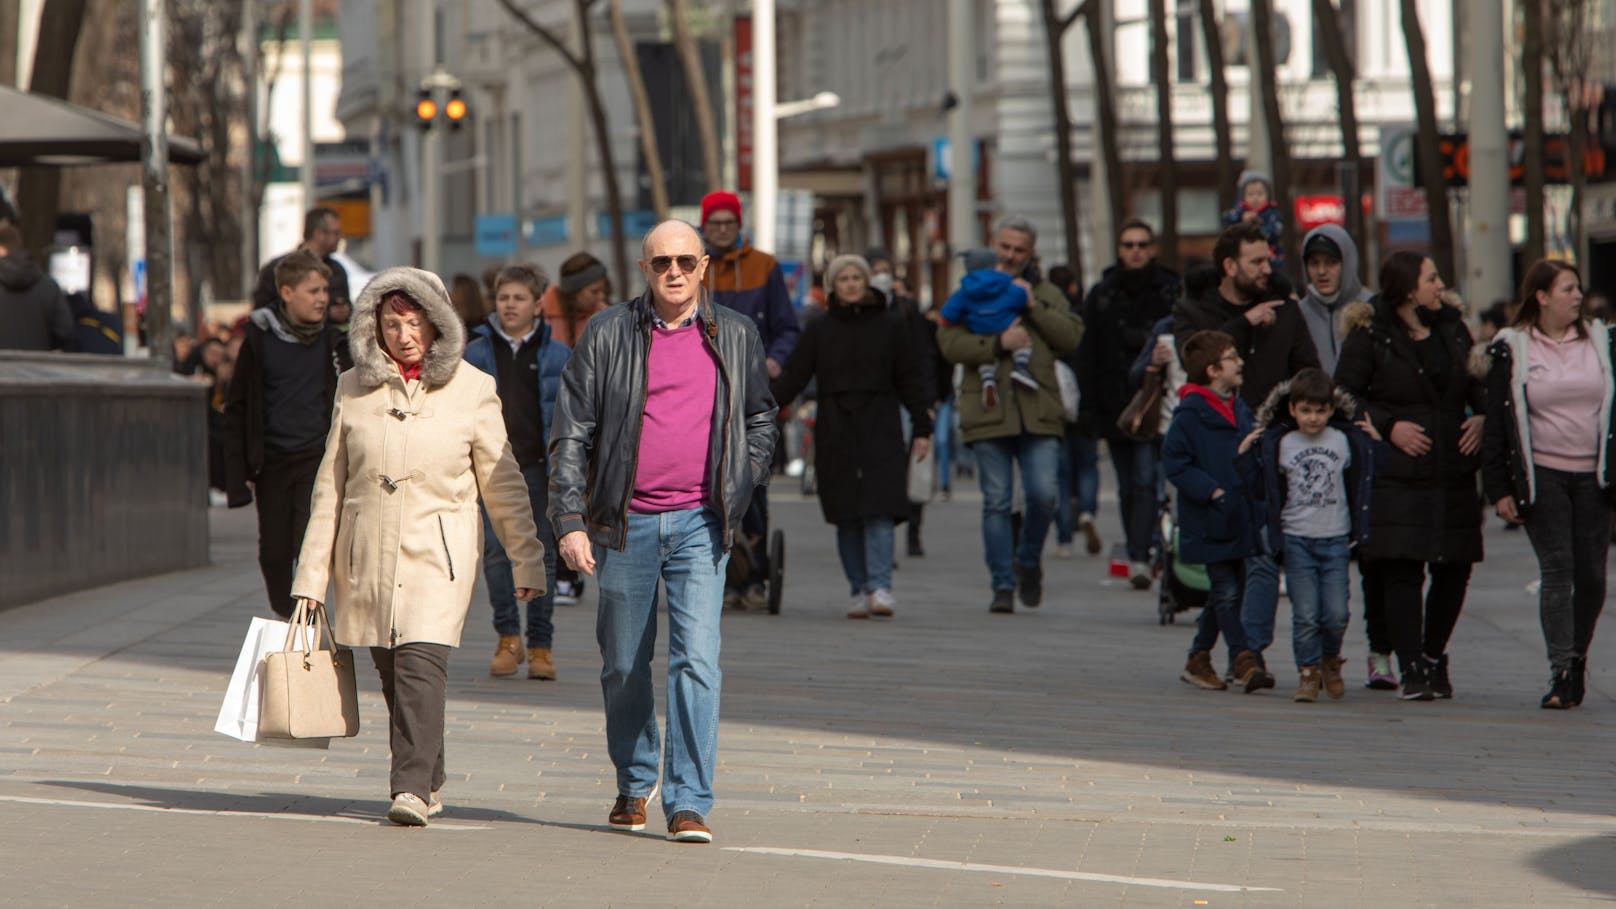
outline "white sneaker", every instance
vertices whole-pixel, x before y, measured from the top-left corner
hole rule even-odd
[[[882,588],[870,593],[868,611],[871,616],[880,617],[889,617],[893,616],[896,604],[896,600],[889,589]]]
[[[433,791],[430,795],[427,812],[428,817],[435,817],[441,815],[444,809],[444,805],[439,792]]]
[[[847,617],[851,619],[868,619],[871,613],[868,595],[861,593],[853,595]]]
[[[577,595],[572,582],[558,579],[555,586],[554,604],[559,605],[575,605],[577,601]]]
[[[787,464],[784,471],[786,476],[790,478],[798,478],[802,476],[805,468],[805,461],[801,458],[793,458]]]
[[[1135,562],[1130,564],[1130,583],[1133,588],[1140,590],[1149,589],[1153,579],[1150,567],[1146,563]]]

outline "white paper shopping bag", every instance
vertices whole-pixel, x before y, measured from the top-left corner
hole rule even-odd
[[[262,690],[264,656],[269,652],[283,650],[290,623],[255,616],[251,622],[226,691],[215,727],[216,732],[241,741],[283,747],[327,749],[330,743],[328,738],[294,739],[258,739],[257,732]]]

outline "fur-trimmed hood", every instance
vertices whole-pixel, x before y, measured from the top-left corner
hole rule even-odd
[[[1290,420],[1288,407],[1291,382],[1286,379],[1273,389],[1256,412],[1255,421],[1255,429],[1266,430],[1275,424],[1276,419]],[[1358,410],[1358,401],[1353,395],[1338,386],[1334,392],[1334,402],[1335,412],[1332,419],[1341,418],[1350,422],[1356,417]]]
[[[441,279],[433,273],[410,267],[394,267],[377,274],[360,293],[354,303],[349,335],[352,356],[359,380],[367,389],[379,386],[400,373],[392,359],[381,346],[375,312],[380,300],[389,293],[396,291],[404,293],[419,303],[438,334],[422,363],[421,380],[428,388],[442,387],[448,383],[461,363],[466,341],[464,324],[454,309]]]

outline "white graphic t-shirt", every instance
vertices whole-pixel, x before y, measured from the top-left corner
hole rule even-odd
[[[1287,535],[1316,539],[1349,535],[1351,528],[1351,518],[1346,494],[1344,472],[1351,462],[1350,448],[1345,432],[1327,426],[1322,432],[1312,436],[1295,429],[1282,437],[1279,448],[1279,465],[1284,474],[1287,492],[1281,518],[1282,530]]]

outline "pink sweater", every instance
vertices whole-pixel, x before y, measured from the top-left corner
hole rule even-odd
[[[717,364],[701,337],[699,322],[674,329],[653,328],[647,368],[647,387],[634,488],[629,511],[642,514],[685,510],[702,506],[708,493],[707,460],[717,381]]]
[[[1591,473],[1597,469],[1600,438],[1599,418],[1605,391],[1600,359],[1591,340],[1579,336],[1573,328],[1561,342],[1549,339],[1534,329],[1529,332],[1528,374],[1526,388],[1532,456],[1535,465],[1554,470],[1576,473]]]

